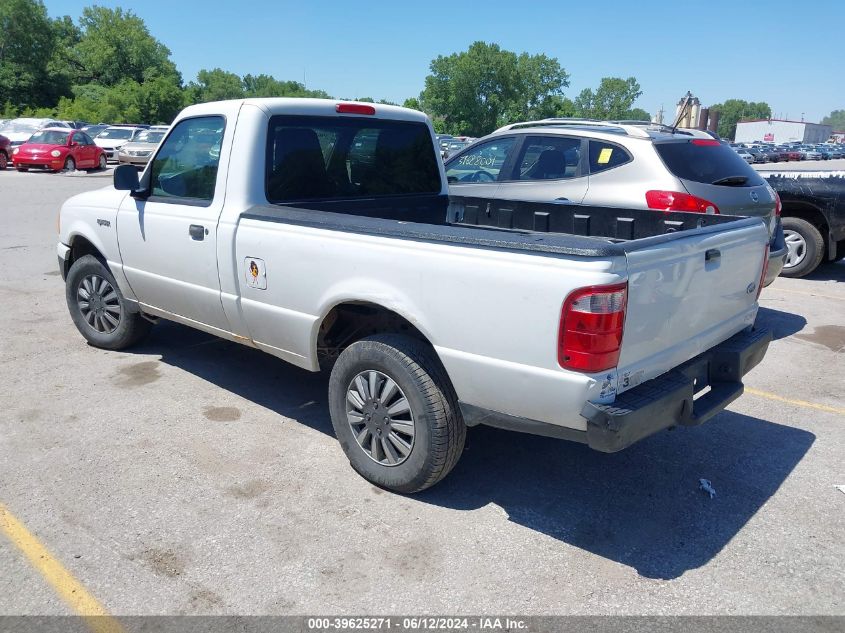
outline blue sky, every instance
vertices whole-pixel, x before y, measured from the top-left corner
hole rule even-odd
[[[603,76],[636,77],[644,91],[636,105],[654,114],[663,105],[670,119],[677,101],[690,89],[706,106],[730,98],[769,102],[776,117],[817,121],[834,109],[845,109],[845,84],[842,77],[845,48],[838,31],[845,22],[845,3],[840,0],[807,0],[801,3],[778,0],[702,0],[698,2],[589,2],[439,1],[347,2],[263,0],[217,3],[190,0],[98,1],[99,5],[130,9],[143,18],[152,34],[169,47],[185,82],[195,78],[198,69],[219,67],[240,75],[268,73],[279,79],[303,80],[336,96],[384,98],[399,102],[421,92],[431,59],[466,49],[475,40],[485,40],[517,52],[544,53],[558,59],[571,76],[566,95],[572,98],[585,87],[596,87]],[[46,0],[50,16],[71,15],[75,20],[91,1]]]

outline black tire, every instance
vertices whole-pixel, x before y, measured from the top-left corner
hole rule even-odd
[[[98,169],[102,171],[107,169],[107,160],[105,154],[101,154],[99,158],[97,170]]]
[[[19,166],[15,168],[18,170],[16,171],[22,172],[26,172],[30,169],[27,167]]]
[[[91,345],[108,350],[121,350],[136,344],[148,334],[152,326],[151,322],[143,318],[140,313],[130,311],[128,303],[123,296],[111,272],[99,259],[92,255],[85,255],[74,262],[71,266],[66,279],[66,300],[71,317],[78,330]],[[105,280],[116,296],[116,300],[110,299],[111,291],[101,291],[107,301],[103,301],[102,309],[89,310],[87,319],[83,312],[84,294],[89,294],[84,285],[87,279],[89,289],[92,279]],[[117,324],[112,331],[104,331],[113,325],[105,320],[105,312],[109,311],[111,318],[115,320],[115,312],[111,310],[115,305],[120,308],[116,318]],[[107,302],[110,308],[104,307]]]
[[[66,160],[63,167],[64,171],[72,172],[76,170],[76,163],[73,158],[69,156]]]
[[[803,241],[803,257],[794,265],[785,264],[780,276],[798,278],[808,275],[818,267],[825,253],[824,239],[820,231],[811,223],[801,218],[793,217],[783,217],[782,222],[784,232],[795,232]],[[789,235],[785,236],[788,247],[790,242]]]
[[[0,171],[6,170],[8,166],[8,158],[7,154],[3,151],[0,151]]]
[[[459,410],[455,393],[442,365],[429,345],[412,338],[395,334],[385,334],[366,338],[352,344],[341,353],[331,372],[329,383],[329,397],[330,411],[335,433],[354,470],[373,484],[400,493],[414,493],[430,487],[446,476],[456,464],[464,448],[466,428]],[[388,465],[377,462],[359,443],[347,418],[347,392],[356,376],[366,371],[375,371],[393,380],[408,402],[413,419],[414,435],[411,450],[399,465]],[[376,436],[366,435],[372,442]]]

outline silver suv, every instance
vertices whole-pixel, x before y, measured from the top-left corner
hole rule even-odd
[[[781,272],[787,251],[780,222],[780,201],[772,188],[726,144],[701,131],[644,123],[560,119],[546,120],[508,125],[481,139],[448,159],[444,166],[452,195],[615,207],[757,216],[764,218],[772,236],[766,286]]]

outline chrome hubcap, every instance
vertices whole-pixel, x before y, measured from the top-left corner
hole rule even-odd
[[[119,325],[122,313],[119,298],[116,291],[106,279],[97,275],[90,275],[82,279],[77,289],[77,303],[83,317],[90,327],[100,333],[110,334],[116,330]]]
[[[413,448],[415,436],[415,425],[409,402],[400,388],[390,377],[378,371],[366,370],[354,377],[347,388],[347,419],[356,441],[368,457],[377,463],[388,466],[397,466],[407,459]]]
[[[797,232],[790,230],[784,230],[784,237],[788,251],[784,267],[789,268],[793,267],[801,263],[806,256],[806,243],[803,237]]]

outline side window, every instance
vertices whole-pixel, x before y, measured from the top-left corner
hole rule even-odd
[[[225,121],[221,116],[209,116],[182,120],[174,127],[160,148],[151,165],[150,189],[153,196],[168,199],[186,199],[210,203],[213,198]]]
[[[85,133],[79,132],[74,135],[74,140],[81,145],[85,146],[89,146],[94,144],[92,140]]]
[[[589,156],[590,174],[598,173],[626,163],[631,160],[631,156],[626,150],[619,146],[602,141],[590,140]]]
[[[446,166],[446,173],[448,182],[453,184],[486,183],[497,181],[501,170],[514,147],[515,137],[505,137],[485,142],[473,147],[448,162]]]
[[[516,180],[545,180],[573,178],[580,175],[581,140],[577,138],[551,136],[547,137],[529,137],[524,144],[519,161],[519,167]]]

